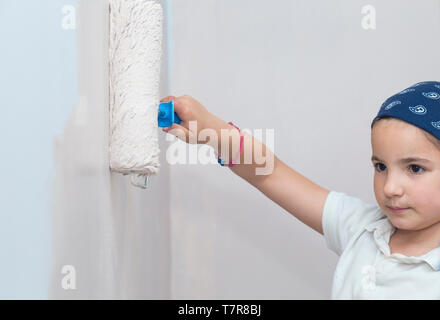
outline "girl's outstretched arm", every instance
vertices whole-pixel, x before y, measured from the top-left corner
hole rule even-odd
[[[244,144],[238,163],[229,168],[236,174],[254,186],[269,198],[305,224],[323,235],[322,218],[323,207],[330,191],[313,182],[288,166],[274,155],[264,144],[242,130],[244,136]],[[222,147],[228,147],[228,159],[223,159],[225,163],[230,163],[235,155],[239,155],[240,147],[240,133],[235,127],[212,114],[199,102],[190,96],[185,95],[177,98],[173,96],[166,97],[160,102],[167,102],[174,99],[176,112],[182,120],[180,125],[175,124],[164,131],[175,135],[183,141],[190,142],[191,136],[198,143],[207,144],[213,147],[217,154],[222,155]],[[211,139],[199,141],[200,133],[204,129],[209,129],[216,133],[217,139]],[[197,132],[192,132],[188,124],[192,119],[197,121]],[[255,155],[255,149],[261,156],[258,161],[252,156],[249,162],[249,155]],[[262,164],[261,159],[267,160]]]

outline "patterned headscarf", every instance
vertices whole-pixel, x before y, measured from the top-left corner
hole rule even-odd
[[[377,115],[373,120],[371,124],[371,130],[376,119],[387,117],[391,117],[399,119],[414,125],[426,131],[434,136],[438,139],[440,139],[440,82],[432,81],[426,81],[424,82],[420,82],[388,98],[382,105]]]

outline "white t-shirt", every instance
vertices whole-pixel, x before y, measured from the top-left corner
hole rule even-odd
[[[396,229],[390,222],[378,205],[368,204],[359,199],[340,192],[330,191],[324,206],[322,219],[324,236],[328,248],[340,256],[334,275],[332,289],[332,299],[440,299],[440,246],[423,255],[416,257],[395,253],[390,255],[389,239]]]

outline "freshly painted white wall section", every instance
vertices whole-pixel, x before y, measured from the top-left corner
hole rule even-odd
[[[169,222],[169,174],[167,168],[161,171],[161,175],[152,179],[149,188],[144,190],[133,187],[128,178],[116,173],[111,174],[109,168],[109,97],[108,74],[108,24],[109,13],[108,0],[78,0],[77,14],[78,26],[77,32],[79,79],[79,103],[70,117],[62,135],[56,141],[54,151],[56,176],[53,187],[53,238],[54,260],[50,293],[50,298],[62,299],[121,298],[170,299],[170,286],[169,267],[170,261]],[[76,290],[67,290],[62,287],[62,281],[66,274],[61,273],[64,265],[72,265],[76,270]],[[167,92],[167,65],[165,61],[162,66],[161,95]]]

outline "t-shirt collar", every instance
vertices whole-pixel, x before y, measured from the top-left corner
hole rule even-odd
[[[390,255],[389,240],[391,236],[395,231],[397,229],[390,223],[389,219],[385,216],[385,217],[379,220],[373,222],[369,224],[365,227],[366,230],[373,233],[373,237],[376,245],[381,252],[386,256],[390,256],[404,263],[419,263],[423,261],[429,264],[433,270],[440,271],[440,247],[438,247],[421,256],[415,257],[413,256],[409,257],[405,255],[397,253]]]

